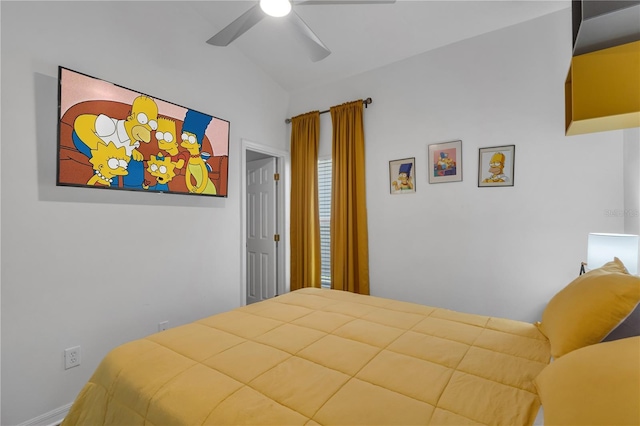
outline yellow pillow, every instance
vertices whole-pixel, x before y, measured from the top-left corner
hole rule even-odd
[[[599,342],[633,311],[640,301],[640,277],[629,275],[621,261],[617,258],[598,269],[592,270],[578,277],[552,298],[543,312],[541,323],[536,324],[540,330],[550,340],[551,354],[555,359],[573,350]]]
[[[542,403],[545,425],[640,425],[640,336],[610,342],[602,343],[579,349],[553,362],[542,370],[534,381]]]

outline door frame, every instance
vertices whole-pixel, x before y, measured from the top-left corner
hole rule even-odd
[[[276,187],[277,195],[277,225],[280,241],[277,246],[277,294],[282,294],[290,291],[290,271],[289,238],[288,234],[290,219],[290,201],[288,195],[290,191],[290,156],[288,152],[245,139],[241,139],[241,161],[240,186],[241,198],[240,202],[241,232],[240,306],[246,306],[247,279],[246,266],[247,262],[246,255],[247,224],[246,209],[246,195],[247,151],[259,152],[276,158],[278,171],[280,175],[280,181]]]

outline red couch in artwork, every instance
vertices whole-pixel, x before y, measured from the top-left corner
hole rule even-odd
[[[60,120],[58,179],[60,184],[79,185],[85,185],[94,173],[93,168],[87,157],[75,147],[72,136],[74,122],[77,116],[84,114],[104,114],[110,117],[124,119],[130,114],[131,105],[113,101],[99,100],[101,101],[85,101],[74,105],[66,111]],[[212,149],[210,141],[205,134],[202,143],[202,152],[212,154],[205,162],[210,166],[209,177],[216,187],[218,196],[227,196],[228,155],[216,156]],[[160,152],[154,132],[152,132],[152,140],[147,144],[143,142],[137,150],[144,155],[145,181],[153,185],[155,178],[148,173],[146,161],[152,155],[156,155]],[[189,193],[184,178],[186,165],[180,170],[176,170],[177,176],[168,184],[170,192],[178,192]],[[177,136],[181,135],[183,121],[173,117],[168,117],[176,122]]]

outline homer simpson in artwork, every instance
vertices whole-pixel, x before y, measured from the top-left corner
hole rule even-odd
[[[509,182],[510,178],[505,174],[503,170],[505,166],[505,162],[506,158],[504,154],[500,152],[495,152],[492,156],[489,163],[489,167],[488,171],[492,175],[482,181],[485,183],[494,183]]]
[[[124,147],[126,151],[126,156],[130,158],[128,168],[128,174],[123,176],[123,183],[125,187],[142,189],[142,185],[144,177],[143,154],[138,151],[141,143],[149,143],[151,139],[151,132],[157,130],[158,106],[152,98],[142,95],[133,100],[130,114],[123,119],[113,118],[103,114],[83,114],[77,117],[74,123],[73,138],[74,144],[78,150],[90,158],[100,144],[105,145],[112,143],[116,148]]]

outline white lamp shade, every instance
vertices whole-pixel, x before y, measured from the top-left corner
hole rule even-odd
[[[291,4],[289,0],[260,0],[260,6],[263,11],[268,15],[275,17],[282,17],[287,15],[291,10]]]
[[[622,234],[590,233],[588,237],[588,248],[587,265],[589,269],[593,270],[611,261],[616,257],[622,261],[631,275],[638,275],[638,263],[639,235]]]

